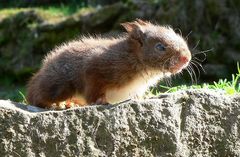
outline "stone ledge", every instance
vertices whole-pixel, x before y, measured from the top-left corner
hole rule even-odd
[[[239,137],[240,133],[239,122],[240,116],[240,96],[236,95],[232,96],[226,95],[222,92],[209,90],[189,90],[168,94],[164,94],[157,98],[147,99],[143,101],[135,101],[131,100],[120,104],[105,106],[93,106],[57,111],[50,111],[27,105],[20,104],[2,100],[0,102],[0,151],[2,156],[240,156],[240,141]]]

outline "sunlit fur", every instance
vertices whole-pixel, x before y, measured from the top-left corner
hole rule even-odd
[[[181,72],[189,63],[191,59],[191,54],[185,41],[182,37],[174,32],[171,27],[157,25],[141,20],[137,20],[132,22],[123,23],[122,26],[126,29],[127,33],[115,38],[87,37],[83,37],[77,40],[66,43],[56,48],[45,57],[42,67],[32,78],[28,83],[27,100],[32,104],[43,107],[50,107],[54,103],[58,104],[61,101],[75,97],[76,92],[86,99],[87,104],[112,102],[111,103],[122,101],[134,97],[142,96],[149,86],[154,85],[161,79]],[[164,52],[157,50],[155,47],[157,43],[163,44],[166,49]]]

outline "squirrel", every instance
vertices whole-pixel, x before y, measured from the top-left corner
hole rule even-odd
[[[41,107],[51,107],[54,103],[58,104],[63,101],[73,98],[77,95],[81,95],[84,99],[85,105],[96,104],[116,103],[137,96],[142,96],[150,86],[154,85],[161,79],[180,72],[187,67],[191,59],[191,53],[185,40],[169,26],[162,26],[146,21],[139,19],[134,20],[136,21],[120,23],[127,32],[117,38],[89,37],[83,37],[79,39],[65,43],[56,48],[46,55],[41,68],[29,81],[27,87],[27,99],[28,103]]]

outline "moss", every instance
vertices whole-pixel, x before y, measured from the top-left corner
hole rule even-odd
[[[120,6],[117,2],[117,4],[107,7],[105,7],[105,8],[98,11],[96,9],[95,13],[94,11],[90,17],[89,21],[91,21],[90,25],[96,29],[102,29],[101,30],[107,27],[106,26],[107,25],[106,24],[114,26],[112,25],[114,24],[110,21],[112,20],[119,17],[119,12],[124,9],[123,8],[121,4]],[[99,24],[100,25],[104,23],[105,25],[105,26],[104,26],[100,28],[99,28]],[[95,28],[95,26],[98,26],[98,28]],[[112,16],[107,16],[110,15]]]
[[[83,8],[82,6],[74,5],[61,5],[59,6],[54,6],[36,7],[16,8],[12,8],[0,9],[0,19],[2,19],[11,16],[15,15],[18,13],[25,11],[33,10],[37,11],[39,15],[43,17],[45,19],[49,19],[53,20],[56,18],[66,17],[72,15],[76,13],[82,12],[86,12],[86,11],[94,9],[91,7]]]
[[[50,22],[54,23],[59,21],[63,19],[65,16],[64,14],[58,13],[54,14],[56,13],[52,13],[48,11],[41,9],[37,8],[39,9],[35,9],[37,14],[38,14],[38,16],[42,18],[43,20],[44,18],[44,21]]]
[[[51,49],[63,42],[67,42],[69,39],[73,39],[77,37],[77,36],[80,32],[81,31],[77,28],[71,28],[73,29],[66,30],[45,32],[41,33],[41,35],[37,38],[35,40],[33,44],[33,49],[41,49],[41,51],[46,53]]]
[[[6,9],[0,9],[0,20],[1,20],[7,17],[15,15],[20,12],[28,10],[29,9],[19,8],[10,8]]]
[[[96,10],[97,9],[92,7],[88,7],[86,8],[82,8],[76,11],[77,12],[73,14],[76,15],[77,14],[78,15],[82,15],[87,14]]]

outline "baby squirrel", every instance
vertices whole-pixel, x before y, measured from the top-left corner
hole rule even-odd
[[[120,37],[116,38],[86,37],[61,45],[48,53],[43,62],[42,68],[32,77],[27,86],[27,99],[29,103],[41,107],[51,107],[53,103],[57,104],[62,101],[73,98],[77,95],[81,95],[88,104],[99,104],[119,102],[133,97],[143,95],[149,86],[156,84],[160,79],[180,72],[187,67],[191,59],[191,54],[185,40],[179,35],[175,33],[171,27],[167,26],[159,26],[143,20],[137,19],[134,21],[121,24],[127,32]]]

